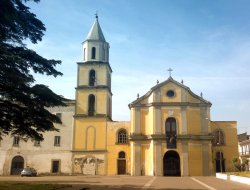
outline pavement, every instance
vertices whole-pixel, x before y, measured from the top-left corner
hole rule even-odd
[[[201,176],[185,177],[167,177],[145,176],[129,176],[123,175],[125,176],[43,176],[31,177],[9,176],[0,176],[0,182],[18,182],[25,183],[29,182],[34,183],[52,183],[69,184],[73,187],[63,188],[60,190],[152,190],[156,189],[161,190],[217,190],[250,190],[250,185],[248,185],[228,180],[223,180],[212,176],[206,177]]]

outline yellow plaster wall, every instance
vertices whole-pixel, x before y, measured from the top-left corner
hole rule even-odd
[[[220,128],[220,129],[224,131],[225,135],[225,145],[218,146],[214,145],[213,148],[213,160],[216,156],[216,152],[220,152],[220,148],[226,160],[225,165],[226,172],[227,171],[234,171],[234,167],[231,161],[232,157],[237,156],[235,157],[239,157],[238,147],[237,130],[237,122],[235,121],[215,121],[215,123],[210,121],[212,133],[215,130]],[[215,124],[216,122],[219,126],[219,127]],[[214,165],[214,172],[215,170],[215,163]]]
[[[88,96],[91,94],[95,95],[96,100],[95,101],[95,106],[96,114],[106,114],[107,110],[107,91],[105,90],[100,91],[92,90],[84,91],[78,90],[77,93],[77,103],[76,114],[88,114]]]
[[[152,107],[148,108],[142,108],[140,114],[141,112],[141,133],[144,135],[148,135],[153,134],[154,131],[153,126],[154,117],[153,116],[153,111],[154,111]]]
[[[95,144],[94,139],[95,141],[94,136],[95,136],[94,132],[94,128],[93,127],[89,127],[87,130],[87,136],[86,134],[87,140],[87,150],[94,150],[94,142]]]
[[[201,126],[200,109],[198,108],[193,108],[188,107],[187,110],[187,124],[188,134],[199,134],[201,131]]]
[[[105,65],[98,65],[100,64],[92,65],[94,64],[90,65],[79,66],[79,70],[78,83],[79,86],[84,85],[89,85],[89,71],[93,69],[94,70],[96,71],[96,84],[99,85],[107,85],[107,66]]]
[[[107,175],[117,175],[118,170],[117,169],[118,155],[120,151],[124,151],[126,155],[126,173],[129,174],[131,173],[131,148],[129,140],[126,144],[118,144],[117,141],[117,133],[120,129],[124,129],[126,130],[128,135],[130,134],[130,121],[123,121],[119,122],[115,121],[116,122],[107,122],[107,129],[108,133],[107,144]]]
[[[193,96],[186,90],[185,89],[186,93],[186,102],[196,103],[200,103],[200,100]]]
[[[161,96],[161,102],[181,102],[181,88],[173,83],[171,82],[169,83],[168,83],[164,85],[161,88],[160,86]],[[166,92],[169,90],[174,90],[176,94],[175,93],[175,97],[171,98],[167,97],[166,94]]]
[[[92,145],[88,145],[88,147],[86,147],[85,142],[86,135],[86,131],[87,127],[91,126],[95,127],[95,138],[94,136],[94,132],[92,131],[93,127],[90,131],[90,133],[88,133],[87,140],[88,144],[92,144],[90,143],[94,141],[92,140],[95,139],[95,149],[105,149],[106,141],[106,119],[100,118],[101,119],[96,118],[92,119],[90,118],[80,119],[76,118],[75,121],[75,128],[74,145],[74,149],[86,149],[90,148],[90,151]]]
[[[154,150],[153,145],[153,141],[144,141],[146,142],[142,142],[141,151],[142,151],[141,156],[141,165],[142,175],[150,175],[150,176],[154,175],[153,166],[154,161],[153,163],[154,158],[153,154]]]
[[[131,128],[130,126],[131,133],[134,133],[135,131],[135,110],[133,107],[130,112],[131,120]]]
[[[142,102],[139,103],[145,104],[154,102],[154,93],[151,94],[151,95],[140,101]]]
[[[203,174],[203,166],[202,159],[203,161],[202,152],[202,146],[201,142],[193,141],[189,141],[188,147],[188,151],[189,167],[189,174],[192,176],[202,176]]]

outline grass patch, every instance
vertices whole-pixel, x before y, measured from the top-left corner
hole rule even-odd
[[[3,190],[54,190],[67,187],[72,187],[71,185],[63,184],[45,184],[29,183],[9,183],[1,182],[0,185],[0,189]]]
[[[246,171],[248,172],[229,172],[225,174],[230,175],[234,175],[243,177],[247,177],[250,178],[250,171]]]

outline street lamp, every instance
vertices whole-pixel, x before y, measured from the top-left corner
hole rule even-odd
[[[219,145],[220,153],[220,171],[222,174],[222,157],[221,146],[220,141],[221,143],[221,133],[220,135],[221,131],[219,126],[216,122],[209,120],[211,119],[207,118],[205,119],[208,120],[211,122],[215,123],[219,129],[219,142],[217,144]]]

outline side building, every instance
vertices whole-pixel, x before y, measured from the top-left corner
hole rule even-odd
[[[73,117],[75,109],[75,100],[67,103],[69,107],[60,107],[48,108],[49,111],[54,114],[61,118],[63,124],[55,124],[55,127],[61,131],[59,132],[47,132],[43,134],[44,141],[40,141],[22,140],[17,136],[12,137],[8,136],[4,136],[1,142],[0,147],[0,175],[20,175],[23,168],[28,166],[33,167],[37,170],[38,174],[45,173],[43,174],[54,173],[70,173],[72,165],[71,158],[72,153],[71,153],[73,130],[73,126],[74,122]]]

